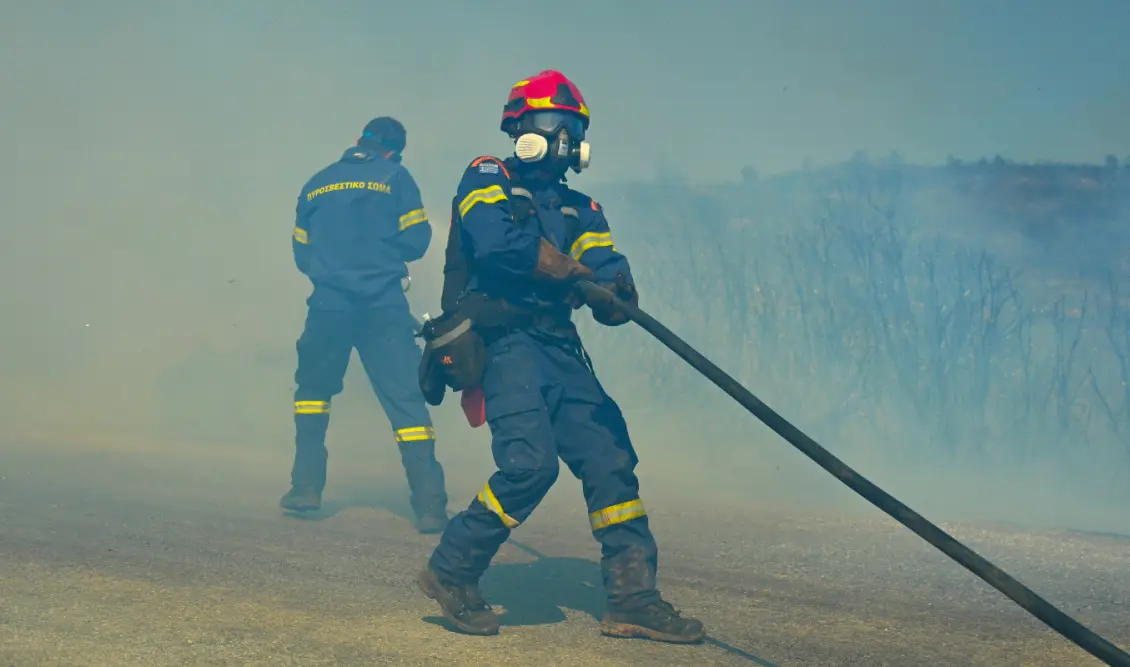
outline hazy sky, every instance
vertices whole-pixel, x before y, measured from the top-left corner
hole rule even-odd
[[[911,159],[942,160],[948,154],[1101,160],[1106,153],[1130,154],[1130,4],[1122,0],[945,0],[645,1],[581,0],[566,2],[345,1],[107,2],[41,2],[6,9],[0,32],[0,65],[4,73],[3,133],[51,138],[69,134],[81,142],[135,133],[129,125],[144,116],[146,136],[175,146],[191,141],[195,150],[213,148],[210,161],[246,160],[245,152],[327,157],[352,139],[368,117],[390,112],[404,119],[411,134],[409,159],[439,173],[453,174],[473,154],[507,148],[495,125],[508,88],[518,78],[546,67],[560,68],[576,80],[593,108],[594,181],[651,173],[660,158],[694,176],[731,178],[748,162],[767,172],[794,168],[808,155],[818,162],[840,159],[859,147],[878,154],[895,148]],[[297,159],[296,174],[315,165]]]

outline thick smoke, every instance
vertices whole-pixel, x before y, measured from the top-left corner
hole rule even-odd
[[[1130,152],[1126,91],[1124,23],[1109,2],[1066,17],[1054,8],[960,2],[928,12],[877,1],[776,10],[719,1],[639,12],[607,2],[570,3],[569,14],[586,20],[552,32],[545,16],[473,7],[347,3],[332,13],[307,3],[163,5],[159,3],[35,4],[6,9],[0,32],[0,176],[4,185],[0,359],[5,441],[30,439],[165,451],[211,446],[252,450],[284,469],[290,454],[294,351],[309,287],[291,265],[289,243],[295,195],[309,174],[337,157],[372,116],[392,114],[409,127],[406,163],[420,182],[436,233],[432,250],[413,270],[412,302],[417,314],[436,309],[449,198],[464,164],[477,155],[508,150],[496,124],[501,101],[512,82],[543,67],[560,67],[577,80],[594,110],[594,169],[573,183],[600,198],[641,283],[642,305],[839,455],[914,506],[941,514],[1126,529],[1127,409],[1117,335],[1124,324],[1125,262],[1125,171],[1057,172],[1123,195],[1075,215],[1096,198],[1079,184],[1040,195],[1047,206],[1070,206],[1037,230],[1015,199],[1036,201],[1026,188],[991,157],[1095,162]],[[623,404],[643,460],[646,491],[786,506],[807,503],[870,511],[639,329],[601,330],[585,319],[583,328],[603,382]],[[356,366],[336,404],[330,442],[335,462],[395,456],[385,420]],[[471,432],[451,399],[434,414],[457,488],[478,486],[490,468],[485,429]],[[897,146],[907,164],[989,156],[989,162],[929,170],[859,156],[844,166],[783,175],[802,166],[837,163],[861,147],[882,155]],[[518,55],[516,49],[550,44],[554,54]],[[1008,6],[1021,7],[1029,28],[1019,30]]]

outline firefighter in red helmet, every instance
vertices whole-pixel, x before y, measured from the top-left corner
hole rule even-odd
[[[473,160],[465,171],[453,201],[443,289],[443,317],[472,324],[470,329],[485,352],[466,356],[483,359],[480,370],[466,370],[480,385],[497,468],[470,506],[450,521],[418,582],[425,594],[439,603],[446,618],[462,632],[489,635],[499,632],[499,621],[478,590],[479,579],[510,532],[529,517],[559,476],[559,458],[582,483],[591,529],[602,550],[601,563],[608,604],[600,627],[604,634],[694,644],[706,637],[702,622],[679,614],[656,589],[657,551],[634,471],[637,460],[621,411],[596,378],[571,318],[573,310],[587,304],[596,322],[612,327],[627,320],[607,302],[584,303],[574,283],[580,279],[601,283],[624,300],[635,303],[638,299],[628,260],[615,246],[601,205],[563,182],[568,169],[579,173],[589,166],[590,151],[586,136],[591,114],[577,86],[562,74],[548,69],[515,85],[504,108],[500,128],[514,140],[514,156],[504,159],[486,156]],[[443,353],[443,365],[461,353],[452,346]]]

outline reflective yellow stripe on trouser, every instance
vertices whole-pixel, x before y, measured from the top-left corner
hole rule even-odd
[[[304,400],[304,401],[294,401],[294,414],[299,415],[304,414],[308,415],[321,414],[328,414],[330,410],[330,401]]]
[[[395,438],[398,443],[416,442],[434,440],[435,436],[434,428],[430,426],[420,426],[400,429],[395,431]]]
[[[497,515],[508,528],[514,528],[518,526],[520,522],[506,514],[497,498],[491,489],[488,482],[477,496],[477,500],[486,508]]]
[[[592,531],[596,531],[617,524],[647,515],[641,499],[636,499],[615,505],[590,513],[589,518]]]

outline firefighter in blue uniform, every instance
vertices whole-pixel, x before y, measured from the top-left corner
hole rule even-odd
[[[582,482],[592,533],[601,546],[607,605],[601,628],[606,635],[683,643],[699,643],[706,635],[701,621],[684,617],[660,597],[656,587],[657,551],[634,471],[637,460],[620,410],[595,377],[571,319],[572,310],[584,304],[574,283],[578,278],[604,284],[619,297],[633,303],[638,300],[627,259],[616,250],[601,205],[563,183],[566,170],[582,171],[589,163],[589,145],[584,140],[590,113],[577,87],[559,72],[548,70],[515,85],[503,112],[502,129],[515,140],[514,158],[479,157],[466,169],[454,200],[444,288],[444,313],[471,294],[485,295],[525,313],[513,321],[480,325],[486,358],[481,384],[497,470],[465,511],[452,518],[417,583],[458,630],[488,636],[499,632],[499,621],[479,592],[478,581],[511,531],[529,517],[559,476],[559,457]],[[627,319],[608,302],[587,303],[596,321],[612,327]],[[461,272],[451,264],[464,263],[467,278],[457,298],[447,281]]]
[[[292,244],[296,265],[313,283],[304,330],[296,345],[298,360],[295,376],[294,415],[296,436],[291,490],[279,501],[282,508],[299,512],[320,509],[328,455],[325,443],[332,397],[340,393],[352,350],[356,348],[373,388],[391,424],[405,470],[418,530],[427,533],[440,533],[448,520],[443,469],[436,458],[434,429],[415,375],[420,353],[415,341],[415,326],[401,282],[407,275],[406,263],[421,259],[433,236],[417,184],[400,160],[407,141],[404,125],[389,116],[368,122],[356,145],[346,150],[339,160],[318,172],[305,184],[298,198]]]

